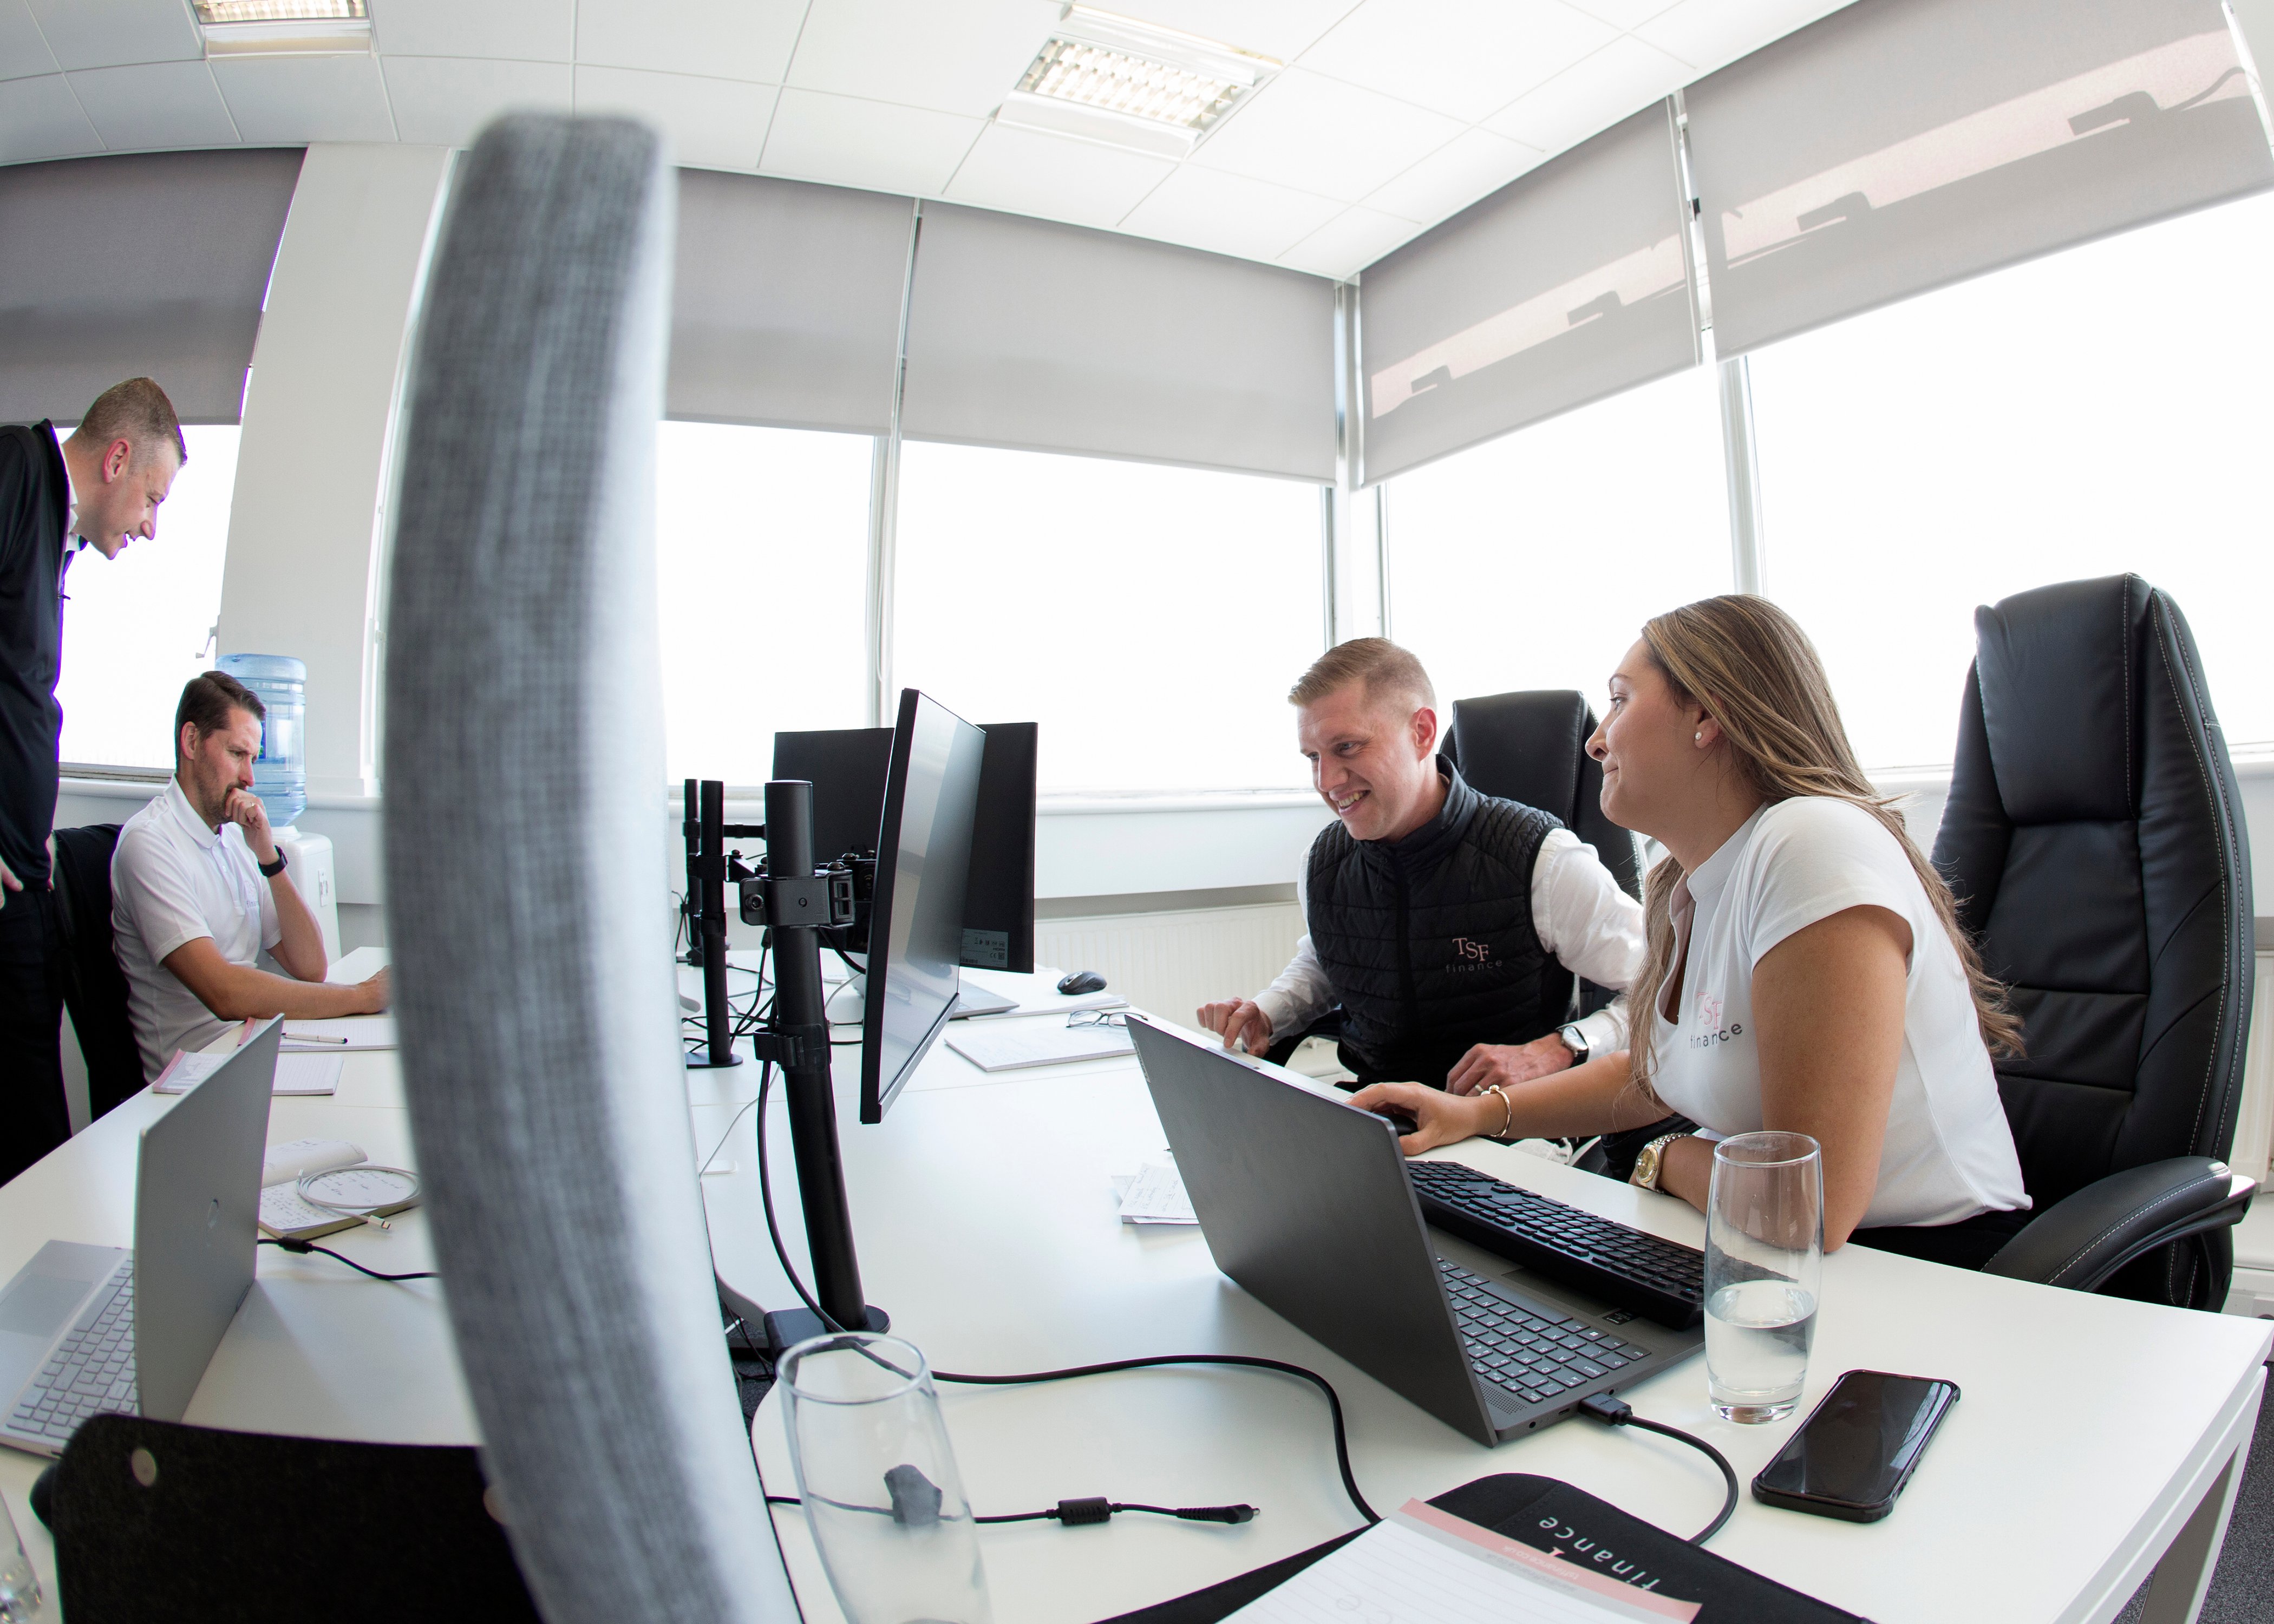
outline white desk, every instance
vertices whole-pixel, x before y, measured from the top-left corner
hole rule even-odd
[[[2150,1618],[2192,1618],[2255,1420],[2270,1332],[2263,1324],[2038,1289],[1851,1248],[1829,1259],[1806,1410],[1840,1371],[1862,1365],[1952,1378],[1964,1392],[1896,1511],[1883,1523],[1859,1527],[1743,1502],[1714,1551],[1879,1620],[2106,1620],[2170,1549]],[[867,1295],[944,1369],[1028,1371],[1145,1353],[1254,1352],[1311,1365],[1342,1393],[1359,1484],[1379,1510],[1499,1470],[1558,1476],[1677,1532],[1700,1526],[1721,1504],[1712,1466],[1682,1445],[1576,1420],[1490,1451],[1452,1432],[1296,1332],[1216,1273],[1198,1230],[1121,1226],[1110,1182],[1164,1143],[1133,1062],[1103,1062],[991,1077],[937,1049],[879,1128],[854,1120],[855,1049],[839,1050],[841,1130]],[[1356,1526],[1336,1476],[1324,1404],[1307,1385],[1251,1371],[1141,1372],[1028,1389],[943,1389],[966,1485],[981,1512],[1035,1509],[1082,1493],[1177,1505],[1250,1500],[1263,1515],[1240,1529],[1123,1516],[1102,1530],[1025,1523],[983,1530],[983,1548],[1000,1624],[1102,1618],[1231,1575]],[[260,1279],[191,1408],[192,1422],[268,1431],[401,1441],[471,1441],[475,1435],[435,1285],[380,1286],[331,1262],[261,1250]],[[130,1235],[134,1132],[171,1102],[141,1095],[0,1191],[0,1279],[52,1237],[120,1244]],[[689,1076],[697,1156],[727,1137],[704,1190],[718,1263],[730,1282],[769,1304],[789,1302],[759,1215],[751,1116],[727,1124],[756,1092],[756,1067]],[[410,1154],[393,1054],[352,1055],[337,1097],[275,1101],[270,1137],[346,1136],[384,1160]],[[1573,1203],[1696,1244],[1703,1221],[1687,1207],[1480,1142],[1460,1157]],[[1629,1394],[1640,1413],[1709,1436],[1749,1477],[1791,1431],[1721,1424],[1706,1407],[1702,1361],[1690,1361]],[[340,1249],[390,1271],[427,1265],[424,1218],[411,1213],[389,1234],[348,1232]],[[809,1620],[837,1617],[797,1513],[784,1507],[776,1522]],[[52,1554],[24,1499],[41,1462],[0,1449],[0,1490],[49,1582]],[[779,1213],[794,1259],[805,1262],[779,1093],[768,1112]],[[795,1492],[772,1399],[754,1430],[770,1488]]]

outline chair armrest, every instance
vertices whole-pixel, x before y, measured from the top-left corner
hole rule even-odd
[[[2154,1162],[2109,1176],[2059,1201],[2035,1218],[1989,1260],[1984,1272],[2091,1292],[2131,1259],[2186,1236],[2240,1222],[2257,1188],[2255,1182],[2232,1172],[2225,1163],[2207,1157],[2181,1157]]]

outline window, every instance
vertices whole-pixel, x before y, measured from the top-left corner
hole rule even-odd
[[[58,697],[64,715],[60,755],[65,763],[114,768],[172,769],[171,724],[184,683],[213,665],[239,435],[236,425],[184,427],[189,456],[159,511],[154,540],[131,542],[116,560],[107,560],[91,545],[79,553],[68,568]]]
[[[778,730],[856,727],[867,723],[864,680],[869,502],[873,441],[866,436],[666,421],[659,425],[657,467],[659,598],[668,772],[673,782],[692,777],[757,786],[772,777],[772,735]]]
[[[1307,781],[1284,695],[1321,650],[1321,500],[1318,486],[1256,477],[1059,455],[910,442],[902,447],[898,521],[895,681],[922,688],[972,722],[1035,720],[1040,724],[1039,777],[1044,791],[1161,792],[1299,786]]]
[[[1388,482],[1386,538],[1392,573],[1392,635],[1425,661],[1447,718],[1455,698],[1525,689],[1578,689],[1600,714],[1608,678],[1647,619],[1673,606],[1731,590],[1731,556],[1717,393],[1713,368],[1697,367],[1541,423]]]
[[[2258,626],[2274,589],[2274,552],[2265,542],[2263,467],[2274,434],[2274,312],[2263,289],[2274,253],[2274,197],[2262,196],[2105,240],[1939,291],[1765,349],[1751,359],[1764,503],[1766,589],[1799,618],[1822,653],[1858,754],[1871,768],[1950,762],[1965,673],[1974,651],[1971,609],[2037,584],[2132,571],[2173,594],[2198,637],[2211,694],[2232,743],[2274,741],[2274,648]]]

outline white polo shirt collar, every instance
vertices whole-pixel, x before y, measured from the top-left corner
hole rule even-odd
[[[169,810],[184,831],[202,849],[210,852],[221,838],[221,831],[206,823],[189,801],[177,777],[169,782],[166,798]]]

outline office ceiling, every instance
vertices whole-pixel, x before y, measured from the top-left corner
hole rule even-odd
[[[1108,229],[1342,277],[1616,119],[1844,4],[1847,0],[1103,0],[1100,8],[1200,34],[1288,64],[1180,161],[990,123],[1062,12],[1055,0],[369,0],[374,49],[349,55],[207,56],[187,0],[0,0],[0,163],[132,150],[337,140],[463,145],[494,113],[514,106],[635,112],[668,131],[680,162],[957,201]]]

